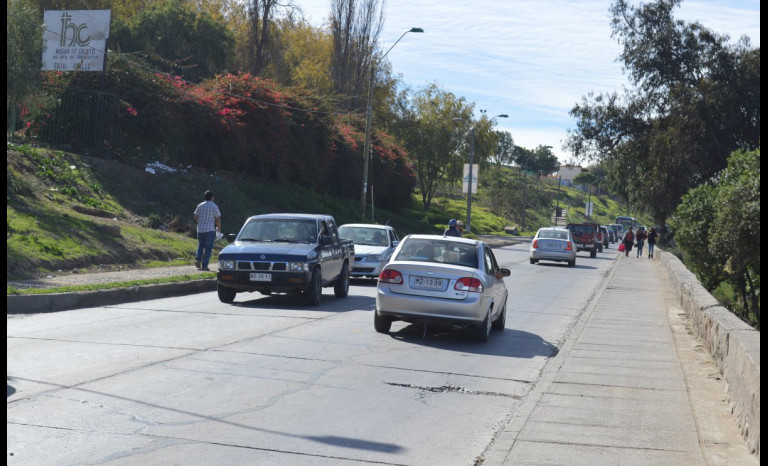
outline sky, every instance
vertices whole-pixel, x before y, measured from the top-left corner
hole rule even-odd
[[[516,145],[531,149],[541,145],[549,145],[562,163],[583,163],[562,148],[569,131],[576,130],[576,120],[568,114],[571,108],[591,92],[602,93],[619,92],[630,84],[617,60],[621,47],[611,36],[608,0],[384,0],[385,21],[379,41],[381,51],[390,50],[387,57],[395,74],[414,90],[436,83],[444,90],[475,104],[475,118],[481,117],[480,109],[489,117],[505,113],[509,118],[495,118],[496,129],[510,132]],[[685,0],[673,14],[676,19],[699,22],[717,33],[729,35],[733,45],[742,36],[748,36],[753,47],[760,47],[760,0]],[[324,26],[330,9],[330,0],[294,0],[312,25]],[[398,43],[398,38],[413,27],[423,28],[424,33],[406,33]]]

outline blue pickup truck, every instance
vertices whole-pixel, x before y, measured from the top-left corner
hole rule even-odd
[[[267,295],[274,293],[303,293],[308,305],[318,305],[321,301],[323,287],[333,287],[336,298],[348,295],[350,270],[354,262],[354,245],[352,241],[340,238],[335,220],[329,215],[280,213],[252,216],[246,220],[239,233],[228,235],[229,244],[219,253],[219,269],[217,275],[218,296],[221,302],[232,303],[238,293],[255,291]]]

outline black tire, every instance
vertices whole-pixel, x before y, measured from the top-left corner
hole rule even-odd
[[[598,250],[598,252],[602,253],[603,251],[603,247],[602,243],[599,243]]]
[[[305,291],[305,301],[308,305],[315,306],[320,304],[322,297],[322,286],[320,272],[319,268],[315,268],[312,273],[312,277]]]
[[[232,303],[236,296],[237,292],[233,289],[225,287],[220,284],[217,284],[217,291],[219,300],[223,303]]]
[[[390,331],[392,322],[391,318],[378,315],[378,312],[374,310],[374,327],[377,332],[386,334]]]
[[[345,263],[342,268],[341,274],[337,279],[334,285],[334,293],[337,298],[343,298],[347,296],[349,291],[349,267],[347,263]]]
[[[568,261],[568,266],[570,267],[574,267],[576,262],[575,259],[571,261]]]
[[[486,342],[489,340],[490,332],[492,327],[492,323],[490,320],[490,309],[488,309],[484,320],[475,329],[475,339],[480,342]]]
[[[534,265],[539,261],[532,258],[530,258],[530,264]]]
[[[506,317],[506,303],[505,303],[499,316],[496,320],[493,321],[492,325],[492,329],[498,331],[504,330],[505,329]]]

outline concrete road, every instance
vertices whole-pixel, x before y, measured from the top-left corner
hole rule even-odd
[[[575,269],[557,264],[528,265],[527,244],[495,250],[501,264],[513,270],[506,282],[510,292],[506,330],[493,333],[488,344],[476,343],[467,332],[394,323],[390,336],[373,331],[374,283],[353,282],[348,298],[336,299],[328,288],[319,307],[306,308],[300,296],[238,295],[234,305],[220,304],[214,292],[48,314],[8,316],[7,325],[7,434],[8,464],[51,465],[89,463],[118,464],[365,464],[452,465],[501,464],[515,455],[513,434],[531,425],[518,414],[538,407],[526,403],[563,349],[584,329],[584,318],[596,307],[617,265],[614,248],[592,259],[580,253]],[[701,451],[684,451],[693,464],[705,464]],[[697,428],[685,425],[686,443]],[[683,416],[690,418],[690,406],[682,403]]]

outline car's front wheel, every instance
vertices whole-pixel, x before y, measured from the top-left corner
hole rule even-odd
[[[312,273],[312,276],[308,285],[305,291],[305,302],[309,305],[316,306],[321,302],[322,294],[322,286],[320,273],[319,269],[315,268]]]
[[[504,330],[505,326],[506,316],[506,304],[504,304],[504,305],[499,316],[496,320],[493,321],[492,325],[492,329],[497,331]]]
[[[219,299],[222,303],[232,303],[235,298],[237,293],[234,289],[222,286],[221,284],[217,284],[217,291]]]

